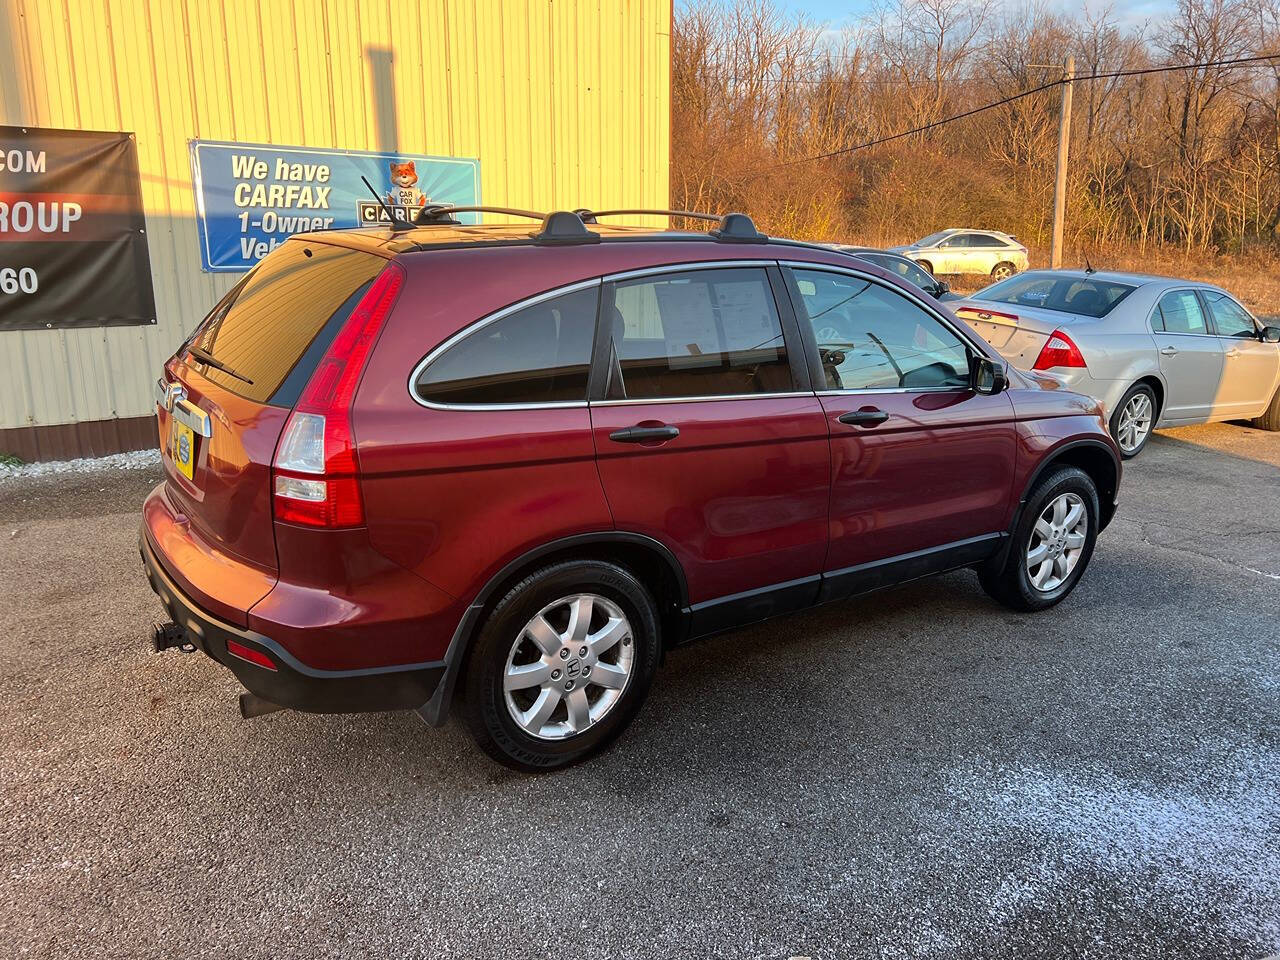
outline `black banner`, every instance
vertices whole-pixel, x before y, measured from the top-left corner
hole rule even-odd
[[[0,331],[153,324],[156,317],[142,204],[136,146],[132,134],[0,126]]]

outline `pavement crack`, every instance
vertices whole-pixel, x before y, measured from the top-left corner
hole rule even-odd
[[[1280,573],[1273,573],[1258,569],[1241,562],[1228,559],[1214,554],[1152,539],[1147,535],[1145,527],[1149,525],[1163,528],[1172,532],[1180,532],[1177,527],[1154,520],[1138,520],[1131,518],[1116,517],[1115,523],[1130,524],[1138,528],[1138,539],[1147,546],[1161,548],[1177,553],[1209,560],[1271,580],[1280,581]]]

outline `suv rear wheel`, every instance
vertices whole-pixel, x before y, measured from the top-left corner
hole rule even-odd
[[[997,282],[1011,277],[1016,271],[1014,265],[1008,262],[1000,262],[992,269],[991,274],[992,280]]]
[[[1058,603],[1072,591],[1084,572],[1092,555],[1098,530],[1099,502],[1096,486],[1087,474],[1075,467],[1063,467],[1049,472],[1036,486],[1028,499],[1015,530],[1009,550],[1000,565],[990,562],[978,569],[980,584],[992,598],[1013,609],[1028,612],[1045,609]]]
[[[601,561],[567,561],[540,568],[512,588],[493,610],[471,650],[464,685],[464,716],[475,741],[491,758],[513,769],[528,771],[552,769],[572,764],[601,749],[619,735],[640,708],[658,664],[659,637],[655,604],[646,588],[625,568]]]

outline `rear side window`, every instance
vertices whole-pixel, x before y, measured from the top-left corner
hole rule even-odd
[[[723,396],[788,392],[795,388],[781,324],[767,275],[763,269],[741,268],[672,273],[618,283],[613,290],[612,305],[605,319],[611,331],[615,359],[609,385],[609,397],[656,398]]]
[[[1209,334],[1209,332],[1199,299],[1192,290],[1180,290],[1165,294],[1159,301],[1156,317],[1161,323],[1165,332],[1176,333]]]
[[[256,402],[292,407],[318,362],[371,283],[388,263],[376,255],[321,243],[290,239],[261,261],[247,277],[222,300],[183,347],[196,349],[188,358],[209,379],[232,392]],[[200,359],[198,352],[214,359]]]
[[[1208,305],[1217,334],[1226,337],[1253,337],[1257,332],[1252,318],[1244,308],[1223,293],[1202,288],[1201,293]]]
[[[594,286],[560,295],[517,309],[479,326],[432,360],[417,376],[414,387],[419,398],[432,403],[480,405],[505,404],[537,404],[586,401],[600,287]]]

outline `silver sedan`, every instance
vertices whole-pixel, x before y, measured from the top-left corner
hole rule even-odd
[[[1263,325],[1226,291],[1212,285],[1162,277],[1082,270],[1041,270],[1015,276],[947,306],[1018,368],[1050,372],[1070,389],[1099,400],[1124,457],[1139,454],[1153,429],[1222,420],[1251,419],[1257,427],[1280,431],[1280,327]]]

